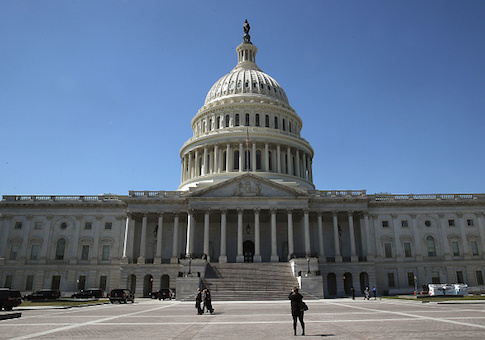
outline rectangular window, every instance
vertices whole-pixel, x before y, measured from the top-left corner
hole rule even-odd
[[[33,260],[38,260],[38,256],[40,247],[40,245],[32,245],[31,250],[31,254],[30,259]]]
[[[84,227],[84,229],[92,229],[92,222],[85,222]]]
[[[479,254],[478,246],[478,242],[477,241],[473,241],[469,244],[471,245],[472,255],[474,256],[478,256]]]
[[[459,246],[458,242],[452,241],[454,242],[451,242],[452,249],[453,253],[453,256],[460,256],[459,247]]]
[[[457,271],[456,274],[457,279],[457,283],[461,284],[464,283],[463,272],[461,271]]]
[[[22,227],[22,222],[16,222],[15,225],[15,229],[21,229]]]
[[[102,260],[105,261],[109,260],[110,250],[110,246],[108,245],[103,245],[102,250]]]
[[[431,274],[432,284],[438,284],[442,283],[440,281],[440,276],[438,271],[432,271]]]
[[[6,275],[5,281],[4,288],[8,288],[11,289],[12,287],[13,279],[13,275]]]
[[[385,220],[383,220],[382,223],[382,227],[384,228],[388,228],[389,226],[389,221]]]
[[[11,246],[10,251],[9,260],[17,260],[17,258],[19,247],[19,246],[15,244]]]
[[[107,282],[107,276],[100,276],[99,288],[104,291],[106,290]]]
[[[408,257],[412,257],[411,244],[412,243],[407,242],[405,244],[404,242],[404,247],[405,257],[410,258]]]
[[[112,222],[106,222],[105,225],[105,229],[112,229]]]
[[[455,226],[455,220],[453,219],[448,219],[448,226],[453,227]]]
[[[51,281],[51,290],[58,290],[60,289],[60,285],[61,277],[60,275],[53,275]]]
[[[87,261],[89,258],[89,245],[83,245],[82,248],[81,260],[83,261]]]
[[[384,244],[385,252],[385,257],[388,258],[392,258],[392,247],[391,243],[386,243]]]
[[[415,285],[414,272],[408,272],[407,274],[408,282],[408,286],[410,287],[414,287]]]
[[[474,226],[474,220],[472,219],[467,219],[467,225],[470,226]]]
[[[404,227],[408,227],[409,225],[408,224],[408,220],[401,220],[401,226]]]
[[[33,290],[34,276],[35,275],[28,275],[26,279],[26,283],[25,288],[26,291],[31,291]]]
[[[259,128],[260,124],[260,118],[259,114],[256,114],[255,119],[255,126],[258,126]]]
[[[80,277],[79,275],[79,278],[77,282],[77,290],[80,291],[85,289],[86,287],[85,288],[86,281],[86,277],[85,275],[81,275]]]
[[[42,229],[43,225],[43,222],[38,222],[40,221],[36,222],[35,221],[35,225],[34,228],[37,229]]]
[[[482,271],[476,271],[477,284],[480,285],[484,285],[484,281]]]
[[[390,288],[394,288],[395,286],[394,273],[388,273],[388,287]]]

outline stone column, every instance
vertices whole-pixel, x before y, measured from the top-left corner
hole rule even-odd
[[[292,175],[293,174],[292,163],[291,149],[288,145],[287,152],[287,173],[288,175]]]
[[[214,168],[212,169],[212,173],[220,173],[220,154],[219,149],[217,143],[214,147]]]
[[[301,177],[300,166],[300,156],[298,148],[296,151],[296,158],[295,162],[296,170],[296,176]]]
[[[309,210],[306,209],[303,211],[304,215],[304,226],[305,246],[305,252],[308,257],[311,253],[310,233],[309,224]]]
[[[195,210],[189,209],[187,213],[187,223],[186,244],[186,257],[191,257],[194,252],[193,232],[194,226],[194,215],[193,217],[194,211]]]
[[[323,227],[322,218],[322,212],[318,212],[317,215],[318,232],[319,236],[319,257],[321,260],[321,262],[326,262],[326,260],[324,248]]]
[[[307,156],[305,152],[303,155],[303,170],[304,176],[302,177],[306,180],[308,179],[307,174]]]
[[[366,244],[366,251],[365,253],[368,261],[374,261],[375,257],[375,253],[372,252],[371,247],[371,237],[370,232],[369,215],[366,211],[363,215],[364,215],[364,225]]]
[[[200,172],[199,171],[200,167],[199,152],[197,148],[195,151],[195,162],[194,177],[198,177],[200,176]]]
[[[271,262],[279,262],[279,259],[277,251],[277,241],[276,222],[276,216],[277,210],[275,209],[271,209]]]
[[[466,230],[467,226],[466,222],[463,216],[461,213],[456,215],[458,215],[458,227],[460,231],[462,240],[463,247],[463,251],[464,259],[466,260],[470,260],[471,258],[471,252],[469,243],[467,238],[467,234]]]
[[[477,212],[476,214],[479,232],[481,245],[482,254],[482,258],[485,258],[485,224],[484,213],[480,212]],[[0,256],[1,258],[1,254],[0,252]]]
[[[419,233],[418,226],[417,217],[416,213],[411,215],[412,221],[412,225],[414,238],[416,253],[416,260],[419,261],[423,261],[422,243],[423,241],[420,236]]]
[[[230,148],[230,144],[227,144],[226,147],[226,173],[229,172],[230,160],[230,155],[231,153]]]
[[[221,234],[220,251],[219,262],[222,263],[226,263],[227,261],[226,248],[226,218],[227,210],[222,208],[221,213]]]
[[[209,235],[210,215],[210,210],[206,210],[204,216],[204,242],[203,251],[207,258],[207,262],[208,260],[210,263],[209,250]]]
[[[313,178],[312,163],[312,158],[309,157],[309,179],[313,184]]]
[[[27,256],[27,250],[29,238],[29,234],[31,229],[31,225],[33,217],[32,215],[28,215],[26,216],[27,220],[25,224],[22,228],[23,228],[23,233],[22,242],[17,255],[17,264],[25,264],[25,263]],[[69,261],[70,255],[66,250],[65,259]]]
[[[184,155],[183,159],[183,163],[182,167],[183,166],[182,176],[182,180],[184,183],[187,179],[187,155]]]
[[[244,155],[243,143],[239,143],[239,172],[242,172],[244,167]]]
[[[189,179],[193,177],[192,164],[192,156],[191,152],[189,152],[187,153],[188,161],[188,172],[187,176],[188,178],[186,179]]]
[[[293,226],[292,209],[287,209],[288,232],[288,260],[292,259],[291,258],[294,253],[294,235]]]
[[[215,155],[214,150],[212,147],[209,152],[209,160],[208,169],[206,170],[206,174],[211,174],[215,173],[214,160]]]
[[[52,228],[53,228],[52,223],[53,216],[52,215],[48,215],[47,217],[46,215],[46,224],[43,233],[43,243],[41,247],[40,256],[40,262],[43,264],[47,263],[49,256],[48,250],[52,247],[56,246],[50,243],[52,243],[52,238],[50,237]],[[11,216],[7,216],[7,221],[3,224],[9,226],[10,225],[9,221],[12,217]],[[5,251],[7,251],[6,248]]]
[[[8,221],[10,221],[12,217],[8,216],[8,218],[4,215],[0,215],[0,265],[4,264],[6,259],[6,255],[7,249],[6,251],[9,231],[10,229]],[[43,227],[47,229],[47,226]],[[48,241],[44,239],[44,242]]]
[[[446,228],[447,226],[447,221],[444,217],[444,213],[440,213],[438,214],[439,218],[439,223],[440,239],[442,240],[445,259],[447,261],[452,260],[450,245],[447,236]]]
[[[207,162],[208,150],[206,145],[203,150],[203,155],[201,165],[201,176],[203,176],[209,173],[209,170]]]
[[[268,143],[265,143],[265,149],[264,160],[265,158],[264,167],[264,171],[267,172],[269,171],[269,147]]]
[[[337,262],[342,262],[342,258],[340,250],[340,242],[339,233],[337,212],[333,212],[333,220],[334,238],[335,258],[336,263]]]
[[[154,264],[161,264],[162,262],[162,246],[163,238],[162,240],[163,224],[163,220],[164,214],[165,213],[161,212],[158,215],[158,221],[157,240],[157,244],[155,257],[154,262]]]
[[[146,248],[146,239],[147,223],[147,219],[148,213],[143,213],[142,222],[142,227],[140,245],[140,255],[138,258],[138,264],[145,264]]]
[[[243,209],[238,209],[237,211],[238,215],[238,219],[237,240],[237,253],[236,262],[244,262],[243,247],[243,219]]]
[[[251,162],[251,171],[255,171],[257,170],[256,163],[256,143],[253,142],[252,145],[252,153],[251,157],[252,161]]]
[[[398,233],[400,226],[399,227],[399,222],[397,219],[397,215],[395,214],[391,214],[391,220],[392,218],[391,224],[393,229],[395,244],[395,257],[398,262],[402,262],[403,260],[403,249],[401,245],[401,241],[399,235],[399,231]]]
[[[277,145],[277,173],[281,173],[281,150],[280,145]]]
[[[178,247],[179,219],[179,213],[175,212],[174,216],[173,233],[172,255],[171,261],[169,261],[173,264],[177,264],[178,262]]]
[[[261,245],[260,240],[260,220],[259,218],[260,214],[260,210],[261,209],[258,208],[254,209],[255,225],[255,253],[253,259],[254,262],[260,262],[262,261],[260,249]]]
[[[77,264],[78,260],[78,256],[79,236],[81,228],[81,225],[83,217],[82,215],[79,215],[74,217],[76,218],[75,224],[75,228],[74,232],[72,245],[71,249],[71,253],[69,259],[69,263],[72,264]]]

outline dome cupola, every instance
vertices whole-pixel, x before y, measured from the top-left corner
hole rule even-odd
[[[308,189],[313,189],[311,164],[314,152],[309,143],[300,136],[302,121],[290,105],[285,92],[275,79],[263,72],[256,64],[257,47],[251,42],[249,34],[249,23],[245,20],[243,41],[236,49],[238,60],[237,65],[227,74],[218,80],[210,89],[203,105],[192,120],[193,137],[184,144],[180,152],[182,164],[182,172],[180,190],[187,190],[191,187],[209,185],[235,177],[247,171],[259,176],[290,185],[298,186]]]

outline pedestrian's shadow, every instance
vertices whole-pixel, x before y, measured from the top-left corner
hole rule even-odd
[[[305,335],[308,336],[323,337],[327,337],[336,336],[333,334],[314,334],[312,335]]]

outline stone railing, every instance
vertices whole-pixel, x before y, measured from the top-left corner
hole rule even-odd
[[[102,202],[111,201],[120,201],[119,197],[116,195],[108,195],[86,196],[62,195],[3,195],[3,201],[51,201],[61,202],[70,201],[93,202],[98,201]]]
[[[308,192],[315,197],[336,197],[340,198],[345,197],[366,197],[366,191],[364,190],[338,190],[328,191],[314,190],[310,190]]]
[[[392,201],[415,200],[449,200],[447,201],[456,200],[470,200],[485,199],[485,194],[398,194],[400,195],[389,194],[381,194],[369,195],[370,198],[375,201]]]
[[[149,197],[158,198],[164,198],[183,197],[185,193],[186,192],[180,191],[129,191],[129,196],[134,197],[141,197],[145,198]]]

